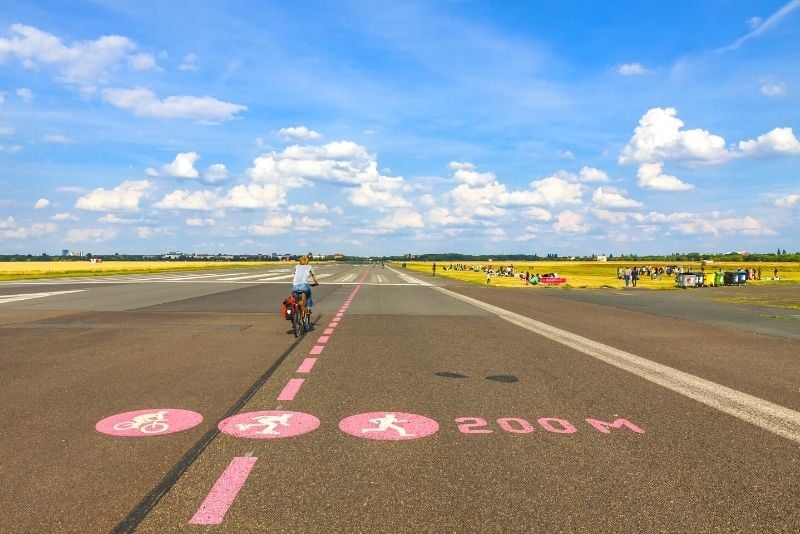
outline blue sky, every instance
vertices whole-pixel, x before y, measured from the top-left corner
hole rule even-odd
[[[714,0],[671,2],[452,1],[362,2],[5,1],[0,16],[0,253],[59,253],[63,249],[98,254],[184,252],[211,253],[332,252],[365,255],[441,252],[598,254],[799,250],[800,229],[800,0]]]

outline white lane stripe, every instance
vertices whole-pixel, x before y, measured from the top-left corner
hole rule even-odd
[[[465,296],[431,284],[432,289],[494,314],[507,321],[631,373],[718,410],[800,444],[800,412],[764,400],[626,352],[517,314],[470,297]]]
[[[20,301],[40,298],[85,291],[83,290],[68,290],[66,291],[45,292],[39,293],[32,293],[8,295],[0,295],[0,304]]]

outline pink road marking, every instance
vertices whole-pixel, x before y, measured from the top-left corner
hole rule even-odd
[[[96,423],[95,429],[99,432],[113,436],[136,437],[158,436],[186,430],[199,424],[204,420],[201,414],[192,411],[168,408],[153,408],[122,413],[108,417]]]
[[[328,342],[330,336],[324,335],[326,336],[320,336],[317,342],[317,343],[322,344],[324,344]]]
[[[254,439],[275,439],[292,437],[313,431],[319,427],[320,423],[319,419],[312,415],[299,412],[285,411],[262,411],[238,414],[228,418],[219,423],[218,427],[221,432],[234,437]]]
[[[420,415],[394,411],[396,412],[376,412],[357,414],[346,418],[340,421],[339,427],[343,432],[356,437],[373,440],[409,440],[421,438],[432,434],[438,431],[440,425],[434,420]]]
[[[329,323],[328,328],[334,328],[339,325],[339,321],[331,321],[331,323]]]
[[[221,524],[225,515],[243,486],[257,460],[257,457],[235,457],[217,480],[209,493],[194,515],[189,521],[189,524],[207,525],[212,524]]]
[[[309,352],[310,355],[318,355],[322,353],[325,346],[321,345],[315,345]],[[278,400],[283,400],[279,398]]]
[[[309,373],[312,369],[318,358],[305,358],[301,364],[298,368],[296,372],[299,373]]]
[[[328,336],[333,333],[334,329],[332,328],[326,328],[323,332],[323,334],[328,335]]]
[[[290,379],[277,398],[277,400],[284,401],[289,401],[293,400],[303,384],[305,379],[295,378]]]
[[[342,315],[343,317],[343,312],[340,312],[334,315],[336,316],[333,316],[337,319],[341,319]]]

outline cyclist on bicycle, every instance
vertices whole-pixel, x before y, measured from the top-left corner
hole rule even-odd
[[[306,294],[306,303],[309,308],[313,306],[310,286],[308,282],[309,275],[313,281],[313,285],[318,285],[317,280],[310,264],[309,263],[309,256],[302,256],[299,261],[299,264],[295,266],[295,270],[292,289],[293,293],[298,292],[302,292]]]

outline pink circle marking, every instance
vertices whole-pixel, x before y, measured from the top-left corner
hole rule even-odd
[[[352,415],[340,421],[339,428],[346,433],[361,438],[375,440],[408,440],[422,438],[437,432],[439,428],[438,423],[432,419],[419,415],[394,411],[396,412],[375,412]]]
[[[290,437],[310,432],[319,427],[320,423],[319,419],[309,414],[290,411],[260,411],[238,414],[228,418],[219,423],[218,427],[221,432],[237,437],[256,439],[270,439]]]
[[[98,432],[114,436],[137,437],[156,436],[178,432],[189,429],[200,424],[204,420],[201,414],[191,411],[179,409],[154,408],[127,412],[108,417],[98,422],[95,427]]]

